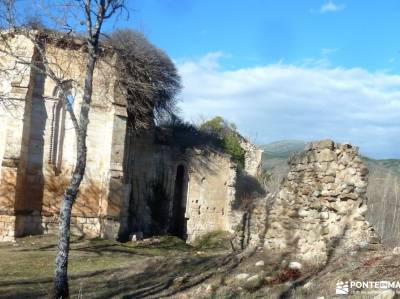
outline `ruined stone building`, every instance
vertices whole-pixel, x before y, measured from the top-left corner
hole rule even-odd
[[[289,158],[289,172],[282,182],[277,193],[268,195],[266,199],[256,200],[252,208],[248,212],[250,221],[240,229],[245,242],[257,246],[262,242],[262,246],[271,251],[288,254],[293,257],[302,259],[312,263],[325,263],[329,257],[339,252],[356,250],[364,248],[379,248],[380,241],[373,228],[368,222],[365,217],[367,210],[367,199],[366,195],[368,179],[368,170],[364,165],[356,147],[349,144],[338,144],[328,139],[310,143],[304,151]]]
[[[249,246],[263,246],[269,250],[290,251],[302,259],[325,261],[331,250],[341,244],[347,249],[370,243],[376,237],[373,230],[364,217],[367,209],[366,187],[368,171],[358,155],[357,149],[347,144],[341,145],[329,140],[311,143],[309,148],[289,160],[290,170],[276,194],[264,194],[256,178],[260,165],[262,151],[244,139],[240,139],[244,154],[244,167],[240,171],[231,156],[191,132],[184,133],[168,128],[157,127],[154,123],[139,134],[132,134],[128,129],[127,100],[118,89],[118,73],[110,66],[115,59],[114,55],[103,56],[98,61],[94,76],[93,97],[87,136],[88,156],[86,171],[72,214],[72,232],[76,234],[114,239],[122,239],[135,234],[146,236],[162,234],[172,234],[189,241],[210,231],[227,231],[233,233],[235,243],[242,248]],[[9,241],[24,235],[54,233],[58,226],[58,207],[75,161],[75,135],[70,117],[62,103],[62,96],[71,97],[68,101],[75,111],[79,110],[81,97],[79,85],[84,85],[85,54],[80,44],[74,42],[68,46],[61,40],[48,40],[45,50],[46,59],[59,67],[71,81],[68,94],[61,95],[52,79],[39,72],[41,65],[19,63],[10,55],[0,54],[0,94],[3,100],[0,113],[0,241]],[[37,62],[40,55],[30,40],[19,34],[10,38],[11,49],[27,62]]]
[[[128,134],[126,101],[118,90],[116,85],[118,74],[109,66],[114,56],[99,58],[94,76],[93,96],[87,140],[88,154],[86,173],[73,209],[72,233],[116,239],[135,233],[147,235],[169,233],[191,241],[197,236],[213,230],[231,230],[230,216],[232,212],[232,203],[235,199],[236,166],[229,156],[216,148],[206,146],[182,147],[154,126],[139,135]],[[75,161],[75,135],[70,117],[62,104],[60,93],[52,79],[39,72],[40,64],[33,66],[20,63],[13,56],[0,54],[1,78],[1,96],[8,100],[1,106],[0,119],[0,240],[7,241],[23,235],[55,232],[58,227],[57,217],[61,199]],[[48,39],[45,49],[46,60],[58,66],[73,83],[69,86],[74,111],[78,111],[81,100],[79,85],[83,86],[85,63],[85,54],[79,41],[66,45],[62,40]],[[12,51],[27,62],[37,62],[40,55],[31,41],[22,35],[10,36],[9,44],[13,47]],[[245,142],[247,173],[255,174],[261,158],[261,152]]]

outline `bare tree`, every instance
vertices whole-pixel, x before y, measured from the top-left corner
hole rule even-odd
[[[61,98],[74,126],[76,138],[77,157],[70,182],[64,193],[60,209],[58,250],[56,258],[54,286],[54,298],[67,298],[69,293],[68,280],[68,259],[70,240],[70,222],[72,208],[85,173],[87,152],[86,139],[89,120],[89,113],[92,101],[93,76],[96,63],[100,57],[108,53],[117,58],[113,62],[101,61],[108,63],[119,75],[117,79],[121,92],[127,103],[128,113],[128,126],[131,132],[137,132],[141,129],[147,128],[155,118],[175,113],[175,96],[180,89],[180,78],[172,61],[160,50],[151,45],[142,35],[130,30],[118,30],[109,36],[102,34],[102,23],[124,8],[124,0],[62,0],[52,1],[51,5],[58,4],[58,8],[62,6],[66,7],[68,12],[83,18],[86,31],[78,33],[67,23],[71,18],[59,13],[46,17],[44,22],[39,14],[33,18],[27,17],[17,20],[17,10],[14,0],[0,0],[1,27],[4,31],[0,36],[0,52],[13,58],[17,65],[32,69],[52,79],[61,94]],[[54,35],[61,41],[73,47],[78,44],[84,49],[86,59],[85,79],[82,87],[65,70],[67,66],[47,58],[46,53],[46,41]],[[9,35],[20,34],[30,40],[39,54],[37,59],[30,60],[18,54],[9,42]],[[67,96],[72,82],[82,90],[83,98],[78,116]],[[14,103],[6,97],[0,97],[0,104]],[[55,25],[49,29],[48,24],[51,20]],[[47,13],[52,10],[47,8],[40,8]],[[11,77],[16,69],[13,65],[11,72]],[[69,60],[74,61],[73,56]]]
[[[68,269],[68,257],[70,242],[70,223],[72,206],[76,199],[79,188],[85,172],[87,156],[87,148],[86,144],[87,130],[89,119],[89,112],[92,98],[93,76],[99,50],[100,35],[102,27],[104,21],[109,18],[118,10],[122,9],[123,5],[123,0],[98,0],[94,1],[88,0],[82,0],[82,6],[85,12],[86,24],[86,38],[88,55],[87,62],[85,80],[83,91],[83,100],[80,110],[79,122],[74,122],[76,134],[77,148],[77,159],[70,183],[65,191],[64,196],[60,210],[58,251],[56,258],[56,265],[54,283],[54,298],[66,298],[69,296],[68,279],[67,273]]]
[[[115,13],[123,8],[124,0],[78,0],[71,4],[76,4],[82,9],[85,20],[86,31],[82,38],[86,45],[87,57],[85,75],[85,79],[83,89],[83,99],[80,109],[79,118],[75,115],[71,105],[66,99],[65,105],[74,125],[76,135],[77,155],[76,162],[69,185],[65,191],[60,209],[59,224],[59,234],[58,249],[55,264],[54,291],[53,298],[66,298],[69,296],[68,275],[68,258],[70,243],[70,224],[72,207],[76,199],[79,188],[85,173],[87,154],[86,138],[89,119],[89,113],[92,100],[93,76],[96,63],[98,59],[102,26],[104,21],[112,17]],[[39,53],[41,61],[40,64],[25,61],[15,53],[12,50],[7,43],[7,36],[2,36],[3,45],[2,52],[12,56],[21,63],[25,63],[36,70],[45,74],[54,80],[61,93],[67,94],[66,84],[69,80],[65,78],[58,76],[51,64],[46,58],[40,36],[36,31],[32,30],[32,26],[18,26],[15,15],[15,0],[2,0],[2,11],[5,16],[6,24],[2,24],[2,27],[14,32],[25,35],[32,42]],[[65,4],[70,4],[65,1]]]
[[[142,34],[129,29],[114,31],[111,35],[106,37],[104,43],[113,49],[118,55],[117,69],[120,75],[118,80],[123,94],[127,101],[128,115],[129,113],[128,124],[131,132],[137,133],[146,128],[151,124],[154,119],[159,120],[163,118],[175,117],[176,113],[176,105],[175,96],[181,88],[180,79],[174,64],[164,52],[150,44]]]

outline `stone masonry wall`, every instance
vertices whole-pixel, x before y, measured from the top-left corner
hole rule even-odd
[[[54,82],[49,78],[29,67],[16,63],[14,58],[3,54],[0,57],[0,64],[3,69],[0,73],[1,96],[8,99],[8,108],[0,111],[1,126],[0,133],[0,239],[8,240],[15,236],[53,232],[57,229],[58,211],[63,192],[68,182],[75,162],[76,148],[76,139],[71,120],[67,112],[64,120],[57,120],[56,111],[60,99]],[[88,153],[86,172],[73,212],[72,227],[77,233],[82,232],[90,236],[102,236],[111,235],[114,239],[118,232],[121,195],[120,181],[123,174],[122,166],[123,161],[126,118],[126,110],[123,102],[114,103],[118,98],[115,94],[115,75],[110,69],[110,61],[98,60],[94,75],[92,106],[89,117],[88,135],[87,139]],[[61,66],[65,77],[79,83],[71,86],[71,92],[74,96],[73,108],[77,115],[82,99],[82,95],[78,85],[83,86],[85,63],[84,52],[56,46],[49,43],[46,47],[47,60]],[[38,55],[29,39],[16,34],[9,39],[14,51],[28,60],[40,61]],[[57,132],[59,138],[57,144],[55,137]],[[53,160],[56,155],[58,160]]]
[[[252,176],[257,176],[261,166],[261,162],[263,150],[260,149],[255,145],[246,139],[242,138],[240,142],[240,144],[245,153],[244,170],[247,175]]]
[[[2,214],[1,216],[0,214],[0,242],[3,241],[13,241],[15,236],[15,216]]]
[[[308,149],[302,153],[294,156],[289,160],[290,170],[273,202],[271,210],[268,215],[268,227],[265,239],[265,247],[270,250],[287,250],[302,259],[314,262],[324,262],[335,250],[358,247],[376,238],[373,229],[365,219],[367,208],[367,200],[366,195],[368,169],[364,166],[358,154],[358,149],[348,144],[337,144],[328,139],[311,143]]]
[[[229,155],[220,152],[209,148],[182,149],[177,146],[158,144],[154,142],[154,134],[150,131],[140,136],[130,137],[128,143],[127,175],[124,189],[129,191],[130,195],[124,198],[121,210],[122,234],[135,234],[147,236],[154,234],[161,234],[170,233],[174,222],[173,215],[174,204],[173,200],[176,186],[177,167],[184,167],[182,198],[180,204],[181,208],[185,210],[184,223],[180,224],[185,226],[184,230],[188,241],[193,241],[196,237],[215,230],[229,230],[230,225],[231,203],[235,197],[235,188],[236,168]]]
[[[88,152],[86,170],[72,213],[72,231],[77,234],[115,238],[125,232],[168,233],[174,220],[174,203],[177,172],[179,166],[184,168],[181,210],[186,211],[183,220],[188,240],[215,230],[231,230],[233,220],[232,203],[235,199],[236,167],[230,156],[218,150],[201,145],[195,149],[184,149],[173,140],[168,144],[158,144],[155,140],[153,131],[149,130],[144,138],[126,137],[126,100],[120,93],[116,85],[116,75],[111,66],[115,58],[106,55],[99,58],[94,74],[92,102],[89,118],[87,141]],[[0,95],[10,100],[9,110],[0,110],[0,240],[10,240],[18,236],[56,232],[60,202],[71,175],[76,159],[76,138],[71,118],[63,109],[61,96],[55,82],[36,69],[42,67],[43,58],[27,37],[17,34],[7,36],[16,53],[25,59],[36,63],[34,68],[16,63],[15,57],[0,54]],[[74,100],[72,106],[77,116],[82,102],[82,91],[80,86],[84,86],[85,52],[80,50],[78,44],[71,48],[61,43],[48,41],[44,53],[51,66],[56,66],[54,72],[64,71],[63,77],[72,79],[69,88]],[[244,139],[242,145],[245,150],[245,172],[250,176],[257,174],[261,157],[261,151]]]
[[[219,230],[224,231],[231,231],[232,224],[231,221],[233,215],[232,206],[235,196],[236,166],[231,160],[230,156],[222,153],[208,150],[194,150],[191,154],[189,170],[189,180],[187,204],[186,208],[187,228],[188,241],[190,242],[200,236],[210,232]]]

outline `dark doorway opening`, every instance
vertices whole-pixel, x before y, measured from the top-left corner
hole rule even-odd
[[[186,208],[185,191],[185,168],[183,165],[179,165],[177,169],[175,183],[172,212],[171,234],[180,238],[186,239],[186,225],[185,212]]]

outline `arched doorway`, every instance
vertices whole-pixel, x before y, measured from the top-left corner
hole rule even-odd
[[[186,173],[185,168],[182,164],[177,167],[175,182],[174,195],[173,199],[171,229],[171,234],[180,238],[186,239],[186,221],[185,217],[186,205]]]

